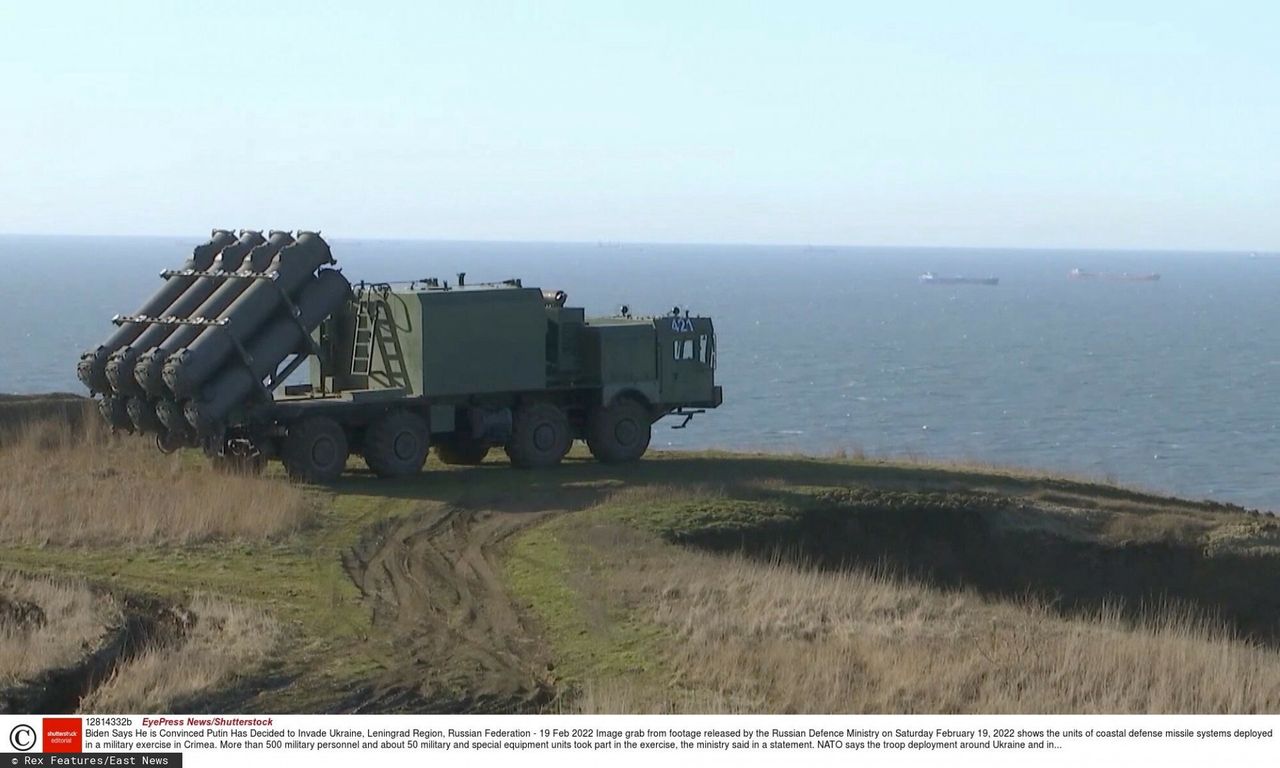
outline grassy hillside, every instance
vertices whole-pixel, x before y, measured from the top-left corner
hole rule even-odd
[[[380,482],[358,468],[330,489],[293,486],[273,467],[264,478],[218,475],[195,453],[160,456],[145,440],[104,434],[92,418],[75,427],[42,411],[33,418],[9,418],[0,455],[0,710],[526,711],[1280,712],[1280,595],[1280,526],[1270,517],[1223,505],[1189,502],[1066,478],[1036,477],[981,467],[941,467],[856,460],[707,453],[659,453],[631,467],[605,467],[577,452],[553,472],[510,470],[499,450],[480,468],[429,467],[419,478]],[[49,636],[80,638],[55,648]]]
[[[1133,507],[1077,509],[1066,523],[1031,498],[992,494],[785,488],[801,498],[776,502],[777,483],[769,480],[763,498],[748,490],[665,487],[623,491],[588,512],[562,517],[522,535],[508,564],[515,592],[551,636],[571,712],[1273,712],[1280,708],[1280,656],[1274,648],[1276,621],[1256,601],[1275,580],[1276,524],[1238,515],[1136,497]],[[1164,569],[1190,567],[1209,579],[1244,571],[1258,580],[1252,591],[1212,604],[1222,585],[1207,583],[1179,593],[1189,578]],[[1255,530],[1268,543],[1245,559],[1169,555],[1207,544],[1241,536]],[[1116,536],[1116,517],[1141,516],[1143,540]],[[1199,537],[1182,539],[1188,520],[1204,524]]]
[[[0,394],[0,441],[33,421],[48,420],[78,427],[86,424],[91,416],[96,413],[93,401],[77,395],[61,393],[26,395]]]

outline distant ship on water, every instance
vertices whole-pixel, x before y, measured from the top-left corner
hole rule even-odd
[[[1099,272],[1090,272],[1075,268],[1069,272],[1070,279],[1087,280],[1139,281],[1149,282],[1158,281],[1161,277],[1159,273]]]
[[[951,285],[969,284],[976,285],[986,285],[993,286],[998,285],[999,277],[940,276],[930,272],[926,272],[920,275],[919,280],[922,284]]]

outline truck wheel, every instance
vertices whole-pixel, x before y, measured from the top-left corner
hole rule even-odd
[[[416,414],[406,410],[394,410],[380,417],[365,430],[363,445],[363,454],[366,462],[372,471],[380,477],[388,478],[408,476],[420,472],[426,460],[429,447],[429,430],[426,421]]]
[[[155,444],[158,450],[163,454],[169,455],[184,447],[185,443],[181,436],[166,429],[157,433],[155,437]]]
[[[442,463],[450,465],[477,465],[482,463],[490,449],[489,443],[482,439],[454,434],[442,439],[436,443],[435,448],[437,457]]]
[[[306,482],[325,483],[335,481],[344,470],[349,451],[347,439],[342,427],[333,419],[323,416],[311,416],[290,426],[282,448],[282,459],[288,474],[292,479]]]
[[[505,450],[513,465],[519,468],[543,468],[557,465],[567,453],[572,442],[569,422],[562,410],[551,403],[539,402],[522,406],[517,412],[513,421],[511,438],[505,446]]]
[[[637,460],[647,451],[651,438],[651,420],[646,408],[640,403],[631,399],[622,399],[609,406],[595,408],[589,416],[587,428],[587,444],[590,451],[597,460],[607,463],[619,463]]]

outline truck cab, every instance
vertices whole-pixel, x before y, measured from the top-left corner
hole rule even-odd
[[[674,313],[657,317],[632,317],[626,314],[603,318],[591,318],[586,321],[586,344],[583,357],[586,374],[599,388],[599,403],[606,406],[622,397],[630,397],[642,401],[653,410],[655,419],[666,413],[687,408],[715,408],[721,403],[721,390],[715,383],[715,335],[711,318]]]
[[[659,402],[679,403],[696,408],[715,408],[721,403],[721,389],[714,384],[716,361],[715,336],[712,321],[709,317],[692,317],[687,313],[653,319],[656,341],[659,393]]]

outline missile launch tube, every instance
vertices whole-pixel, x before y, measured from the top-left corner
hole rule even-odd
[[[133,431],[133,425],[128,413],[125,398],[107,393],[98,401],[98,409],[103,418],[115,429]]]
[[[334,263],[328,244],[316,233],[304,232],[299,234],[296,241],[280,251],[278,267],[270,279],[256,280],[234,300],[220,318],[224,325],[204,329],[189,345],[171,356],[164,365],[163,379],[170,392],[179,399],[189,398],[199,391],[202,384],[218,373],[226,361],[234,354],[237,343],[244,345],[284,304],[281,294],[294,298],[302,287],[315,279],[313,274],[321,265]]]
[[[295,302],[298,312],[296,318],[287,313],[282,313],[263,327],[246,346],[249,362],[233,361],[203,387],[200,396],[185,403],[184,410],[187,421],[199,432],[203,433],[223,420],[230,411],[250,398],[263,381],[288,356],[306,349],[307,336],[328,316],[351,297],[350,283],[337,270],[324,270],[302,289]],[[210,333],[217,334],[221,329],[211,329]]]
[[[159,419],[171,436],[175,436],[182,442],[188,442],[193,435],[191,427],[184,416],[182,404],[168,398],[161,398],[155,402],[155,410]]]
[[[134,340],[147,329],[147,325],[136,323],[124,323],[96,348],[83,353],[77,367],[77,377],[92,392],[110,392],[111,388],[105,374],[106,363],[111,353]],[[172,303],[186,291],[194,281],[195,277],[174,275],[166,279],[164,285],[151,296],[135,314],[150,316],[162,315]],[[236,238],[233,232],[226,230],[214,230],[209,241],[194,248],[192,254],[182,266],[182,270],[208,270],[223,248],[235,242]]]
[[[155,403],[143,397],[133,396],[127,398],[126,403],[127,414],[136,431],[143,434],[152,433],[158,433],[164,430],[164,425],[157,416]]]
[[[167,394],[162,375],[164,365],[170,355],[186,346],[204,330],[203,326],[183,325],[172,329],[170,334],[160,343],[140,355],[134,368],[134,376],[139,386],[151,397],[159,397]],[[277,265],[277,257],[281,250],[293,242],[293,237],[286,232],[271,232],[267,241],[255,246],[249,253],[239,271],[258,273],[268,272]],[[191,313],[191,317],[218,319],[232,303],[237,298],[253,284],[251,280],[233,279],[224,282],[197,308]],[[148,421],[154,425],[159,421]]]
[[[144,394],[134,375],[134,367],[139,355],[161,342],[175,330],[176,326],[157,324],[149,326],[131,342],[112,353],[106,365],[106,379],[117,393],[137,396]],[[163,312],[166,317],[186,318],[196,316],[192,314],[223,283],[219,278],[212,276],[200,276]],[[244,230],[236,242],[224,248],[213,264],[213,271],[228,273],[237,271],[250,251],[264,241],[260,233]]]

